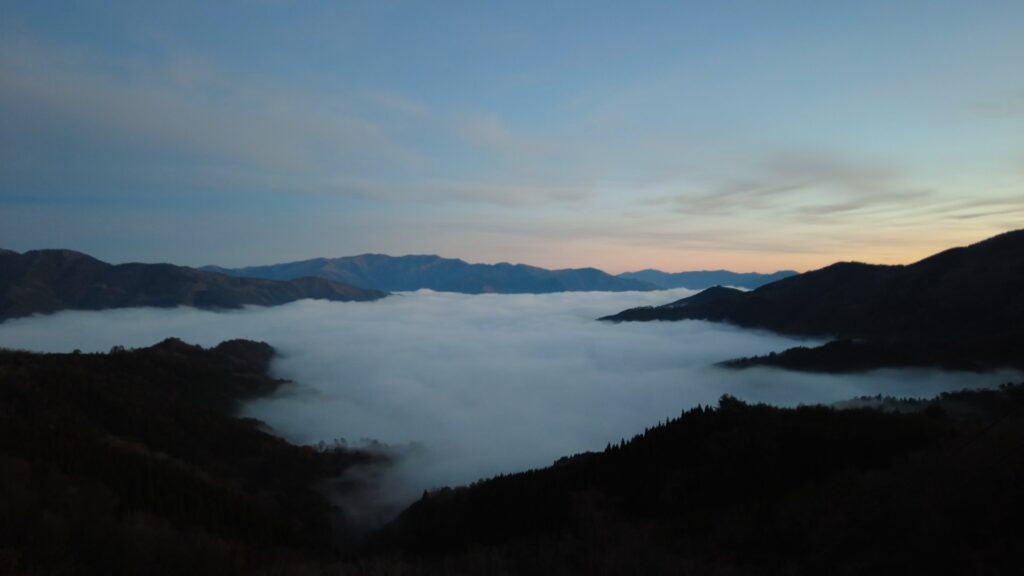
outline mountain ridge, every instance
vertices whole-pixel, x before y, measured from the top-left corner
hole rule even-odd
[[[746,327],[767,329],[786,334],[870,341],[871,346],[832,347],[828,352],[834,357],[838,351],[859,355],[856,364],[865,367],[863,354],[873,348],[872,354],[884,348],[914,348],[911,365],[943,364],[943,357],[923,351],[923,343],[948,352],[971,350],[980,367],[1003,365],[1024,367],[1024,360],[1008,352],[1014,343],[1024,342],[1024,229],[1004,233],[965,247],[951,248],[907,265],[879,265],[856,262],[838,262],[823,268],[786,278],[747,292],[719,287],[657,307],[634,308],[600,319],[614,321],[682,320],[693,319],[726,322]],[[789,367],[798,367],[812,357],[803,352],[800,362],[790,362]],[[784,359],[777,356],[758,363],[777,365]],[[957,363],[971,366],[972,357],[959,357]]]
[[[239,277],[286,280],[301,276],[313,276],[369,288],[393,292],[423,289],[474,294],[485,293],[546,293],[568,291],[649,291],[660,288],[647,282],[614,276],[592,267],[581,268],[547,269],[529,265],[504,262],[493,264],[470,263],[461,259],[425,254],[397,256],[375,253],[333,258],[323,257],[276,264],[231,269],[217,266],[204,266],[201,270],[215,271]]]
[[[752,289],[799,273],[793,270],[781,270],[767,274],[751,272],[747,273],[735,272],[723,269],[687,271],[671,273],[649,268],[637,271],[620,273],[617,277],[634,279],[648,282],[665,289],[682,288],[699,290],[718,285],[729,286]]]
[[[0,349],[0,506],[5,518],[0,524],[0,574],[255,574],[271,565],[292,564],[290,558],[325,559],[352,526],[330,497],[359,489],[360,483],[344,485],[333,481],[352,467],[383,466],[389,461],[385,454],[335,446],[325,447],[294,445],[269,432],[262,422],[237,416],[241,402],[269,395],[290,384],[268,373],[275,350],[267,343],[232,339],[206,349],[172,337],[147,348],[127,349],[116,345],[109,353],[37,353]]]
[[[385,297],[385,293],[321,279],[308,277],[285,281],[237,278],[218,273],[170,264],[129,263],[114,265],[80,252],[64,249],[50,249],[21,252],[0,251],[0,321],[40,313],[46,314],[66,309],[95,310],[138,306],[171,307],[181,305],[210,309],[229,309],[249,305],[277,305],[305,298],[312,298],[342,301],[367,301]]]
[[[858,399],[865,405],[889,407],[842,409],[820,406],[772,407],[723,396],[716,407],[699,406],[598,451],[561,458],[549,467],[498,476],[467,486],[428,491],[389,525],[380,537],[382,553],[444,573],[459,565],[471,574],[484,557],[493,573],[682,574],[970,573],[979,565],[1000,574],[1014,564],[1020,540],[1010,528],[1022,504],[1015,478],[1024,467],[1024,454],[1018,449],[1024,420],[1024,386],[1008,384],[996,390],[960,391],[921,401],[875,398]]]

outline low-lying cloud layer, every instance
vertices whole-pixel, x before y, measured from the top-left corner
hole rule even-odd
[[[544,295],[468,295],[422,291],[368,303],[299,302],[285,306],[218,313],[187,309],[132,309],[101,312],[69,312],[0,324],[0,346],[50,351],[104,351],[115,345],[148,346],[169,336],[208,346],[233,337],[269,341],[281,354],[272,367],[277,375],[296,381],[277,396],[250,403],[244,412],[265,421],[282,435],[301,444],[345,438],[350,444],[369,439],[400,447],[401,463],[381,479],[384,500],[405,502],[431,487],[466,483],[486,476],[548,465],[558,457],[586,450],[598,450],[697,404],[713,404],[726,392],[748,401],[788,405],[838,401],[861,395],[930,396],[945,390],[1000,384],[1014,377],[1009,374],[954,374],[931,371],[884,371],[859,375],[798,374],[768,369],[732,371],[711,366],[720,360],[783,349],[806,341],[706,322],[604,324],[593,319],[632,306],[663,303],[690,293],[684,290],[648,293],[568,293]]]

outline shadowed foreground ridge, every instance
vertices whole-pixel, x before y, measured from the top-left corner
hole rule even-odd
[[[599,453],[587,453],[560,460],[549,468],[494,478],[465,487],[427,493],[392,524],[380,543],[382,558],[400,549],[412,555],[389,566],[428,566],[424,573],[577,574],[996,574],[1013,572],[1022,540],[1016,526],[1024,509],[1020,480],[1024,470],[1024,387],[1008,385],[999,390],[948,394],[931,401],[889,401],[899,412],[870,409],[842,410],[820,407],[786,409],[749,405],[725,396],[716,408],[696,408]]]
[[[365,301],[383,298],[385,293],[317,278],[301,278],[285,281],[235,278],[226,275],[167,264],[146,264],[136,263],[112,265],[78,252],[67,250],[36,250],[21,254],[10,251],[0,251],[0,320],[40,313],[45,314],[67,309],[94,310],[129,307],[163,307],[188,306],[211,309],[228,309],[251,305],[273,306],[307,298],[347,301]]]
[[[853,370],[885,366],[937,365],[951,368],[976,370],[1000,366],[1024,367],[1024,294],[1024,229],[999,235],[967,247],[950,249],[908,266],[886,266],[845,262],[778,281],[749,292],[720,287],[662,306],[629,309],[601,320],[622,321],[679,320],[694,319],[727,322],[746,327],[764,328],[787,334],[838,337],[848,342],[825,349],[807,349],[740,361],[733,365],[765,364],[804,369]]]
[[[368,462],[380,457],[341,449],[321,450],[293,445],[262,430],[258,421],[233,417],[239,401],[273,392],[284,383],[266,376],[273,349],[264,343],[234,340],[207,350],[172,338],[150,348],[99,354],[39,354],[0,350],[0,574],[252,574],[265,567],[293,563],[295,558],[325,561],[342,530],[339,513],[315,488],[355,464]]]
[[[355,451],[294,446],[263,431],[257,421],[232,417],[239,400],[269,393],[285,383],[265,375],[273,350],[262,342],[230,341],[208,350],[170,339],[150,348],[104,354],[39,354],[0,350],[0,574],[65,574],[716,574],[1009,573],[1016,565],[1021,542],[1017,525],[1024,510],[1020,481],[1024,471],[1024,386],[949,394],[932,401],[860,400],[857,405],[878,405],[885,409],[774,408],[723,397],[717,408],[697,407],[600,452],[565,457],[549,468],[498,477],[461,488],[431,491],[367,543],[353,544],[342,514],[319,490],[360,490],[344,483],[328,482],[353,466],[383,464],[380,456]]]

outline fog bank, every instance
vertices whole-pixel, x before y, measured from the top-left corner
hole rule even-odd
[[[921,370],[889,370],[857,375],[799,374],[764,368],[735,371],[712,367],[719,360],[774,351],[814,342],[699,321],[609,324],[593,319],[633,306],[664,303],[691,294],[686,289],[648,293],[567,293],[540,295],[470,295],[422,291],[368,303],[340,303],[306,300],[283,306],[217,313],[187,308],[67,312],[0,323],[0,346],[45,351],[107,351],[112,345],[147,346],[171,336],[207,346],[235,337],[268,341],[281,354],[273,366],[274,375],[296,381],[275,396],[248,403],[244,412],[268,423],[275,431],[295,442],[374,439],[397,447],[402,464],[382,478],[382,499],[404,502],[430,487],[466,483],[490,475],[547,465],[560,456],[604,447],[697,404],[714,404],[723,393],[748,401],[787,405],[836,402],[860,395],[931,396],[946,390],[1001,384],[1017,376],[1009,373],[980,375]]]

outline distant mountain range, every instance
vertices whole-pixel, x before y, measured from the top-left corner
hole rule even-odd
[[[1024,367],[1024,251],[1024,229],[1000,235],[967,247],[950,249],[910,265],[888,266],[843,262],[768,284],[749,292],[720,287],[711,288],[696,295],[661,306],[629,309],[602,320],[633,321],[696,319],[727,322],[746,327],[764,328],[783,333],[835,337],[841,341],[812,351],[801,349],[745,362],[800,368],[859,369],[889,365],[937,365],[974,369],[1000,365]]]
[[[740,273],[723,270],[669,273],[652,269],[646,269],[641,271],[621,273],[617,277],[637,280],[649,283],[664,289],[681,288],[700,290],[715,286],[728,286],[751,289],[798,274],[791,270],[779,271],[770,274],[750,273]]]
[[[205,308],[237,308],[244,305],[277,305],[305,298],[336,300],[371,300],[381,298],[388,292],[425,289],[472,294],[489,293],[548,293],[568,291],[647,291],[683,287],[697,290],[713,284],[751,288],[794,273],[787,271],[772,274],[738,273],[723,270],[673,273],[645,270],[615,276],[594,268],[552,270],[521,264],[478,264],[432,255],[393,256],[373,254],[336,258],[322,258],[271,265],[231,269],[211,265],[198,269],[168,264],[110,264],[73,250],[37,250],[21,253],[0,249],[0,320],[67,309],[98,309],[145,306],[168,307],[183,305]]]
[[[723,285],[752,288],[795,274],[792,270],[772,274],[738,273],[723,270],[670,273],[654,270],[625,273],[615,276],[594,268],[586,268],[553,270],[521,264],[478,264],[432,255],[391,256],[380,254],[364,254],[356,256],[314,259],[270,265],[231,269],[217,266],[207,266],[200,269],[240,277],[284,280],[313,276],[363,287],[387,291],[413,291],[421,289],[474,294],[485,293],[547,293],[569,291],[646,291],[675,288],[703,289],[715,285]]]
[[[93,310],[128,307],[172,307],[182,305],[204,308],[236,308],[249,304],[271,306],[306,298],[346,301],[376,300],[387,295],[383,292],[364,289],[319,278],[307,277],[284,281],[240,278],[168,264],[144,264],[136,263],[113,265],[72,250],[35,250],[23,254],[0,249],[0,320],[67,309]]]
[[[658,290],[658,286],[644,281],[617,277],[593,268],[552,270],[521,264],[472,264],[459,259],[444,258],[434,255],[391,256],[379,254],[365,254],[357,256],[334,258],[322,258],[272,265],[232,269],[210,266],[201,269],[239,277],[287,280],[305,276],[313,276],[384,291],[413,291],[421,289],[474,294],[485,293],[547,293],[569,291],[642,291]]]

